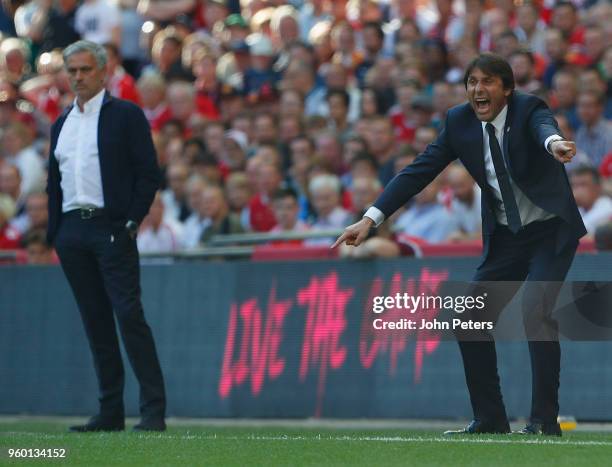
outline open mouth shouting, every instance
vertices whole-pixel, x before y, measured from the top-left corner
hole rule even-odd
[[[482,115],[484,114],[488,114],[490,112],[491,108],[491,102],[489,98],[485,97],[475,97],[474,100],[474,104],[476,112]]]

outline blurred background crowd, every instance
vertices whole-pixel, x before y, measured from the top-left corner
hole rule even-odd
[[[81,38],[104,44],[108,53],[108,92],[141,105],[150,123],[164,180],[137,238],[140,252],[181,251],[204,247],[213,236],[246,232],[289,232],[340,229],[360,218],[388,181],[431,143],[443,127],[448,109],[465,101],[463,74],[466,64],[481,51],[493,51],[507,58],[514,71],[517,90],[537,95],[551,106],[565,137],[577,142],[578,154],[566,168],[590,236],[605,231],[609,239],[612,216],[612,5],[611,1],[495,0],[133,0],[2,0],[0,23],[0,249],[26,249],[29,262],[53,262],[53,252],[45,242],[46,204],[45,184],[50,125],[74,99],[62,62],[61,49]],[[406,239],[429,243],[475,241],[480,235],[480,191],[459,163],[454,163],[361,246],[344,253],[362,257],[407,255]],[[305,246],[331,244],[332,238],[304,239]]]

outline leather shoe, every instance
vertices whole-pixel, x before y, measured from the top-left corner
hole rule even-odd
[[[138,424],[133,427],[133,431],[138,432],[161,432],[166,430],[166,426],[164,418],[147,418],[141,420]]]
[[[562,437],[562,433],[559,423],[549,423],[545,424],[541,423],[529,423],[522,429],[513,433],[515,434],[528,435],[560,436],[558,437]]]
[[[510,433],[510,429],[508,420],[491,422],[474,419],[463,429],[457,430],[449,430],[444,432],[444,435],[451,436],[455,435],[490,434],[505,434]]]
[[[70,426],[69,429],[70,432],[84,433],[89,432],[110,432],[123,431],[125,428],[125,423],[123,418],[110,418],[97,415],[92,417],[86,424],[80,425]]]

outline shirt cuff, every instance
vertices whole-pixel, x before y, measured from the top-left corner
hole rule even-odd
[[[546,151],[550,153],[552,156],[552,152],[549,149],[549,144],[554,141],[563,140],[564,140],[564,138],[557,134],[555,134],[550,136],[545,140],[544,144]]]
[[[365,212],[364,217],[367,217],[374,221],[376,227],[378,227],[385,220],[385,216],[382,211],[381,211],[377,208],[373,206],[372,206]]]

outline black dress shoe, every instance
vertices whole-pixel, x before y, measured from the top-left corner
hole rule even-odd
[[[522,429],[518,431],[514,432],[515,434],[526,435],[536,435],[553,436],[557,436],[562,437],[562,432],[559,423],[549,423],[545,424],[539,423],[529,423]]]
[[[138,432],[161,432],[166,430],[166,426],[164,418],[147,418],[141,420],[141,422],[133,427],[133,431]]]
[[[478,434],[505,434],[510,433],[510,428],[508,422],[506,421],[489,422],[476,419],[470,422],[464,429],[456,430],[449,430],[444,432],[444,435],[451,436],[455,435]]]
[[[97,415],[89,420],[86,424],[68,427],[70,432],[86,433],[87,432],[113,432],[125,430],[125,423],[123,418],[110,418]]]

